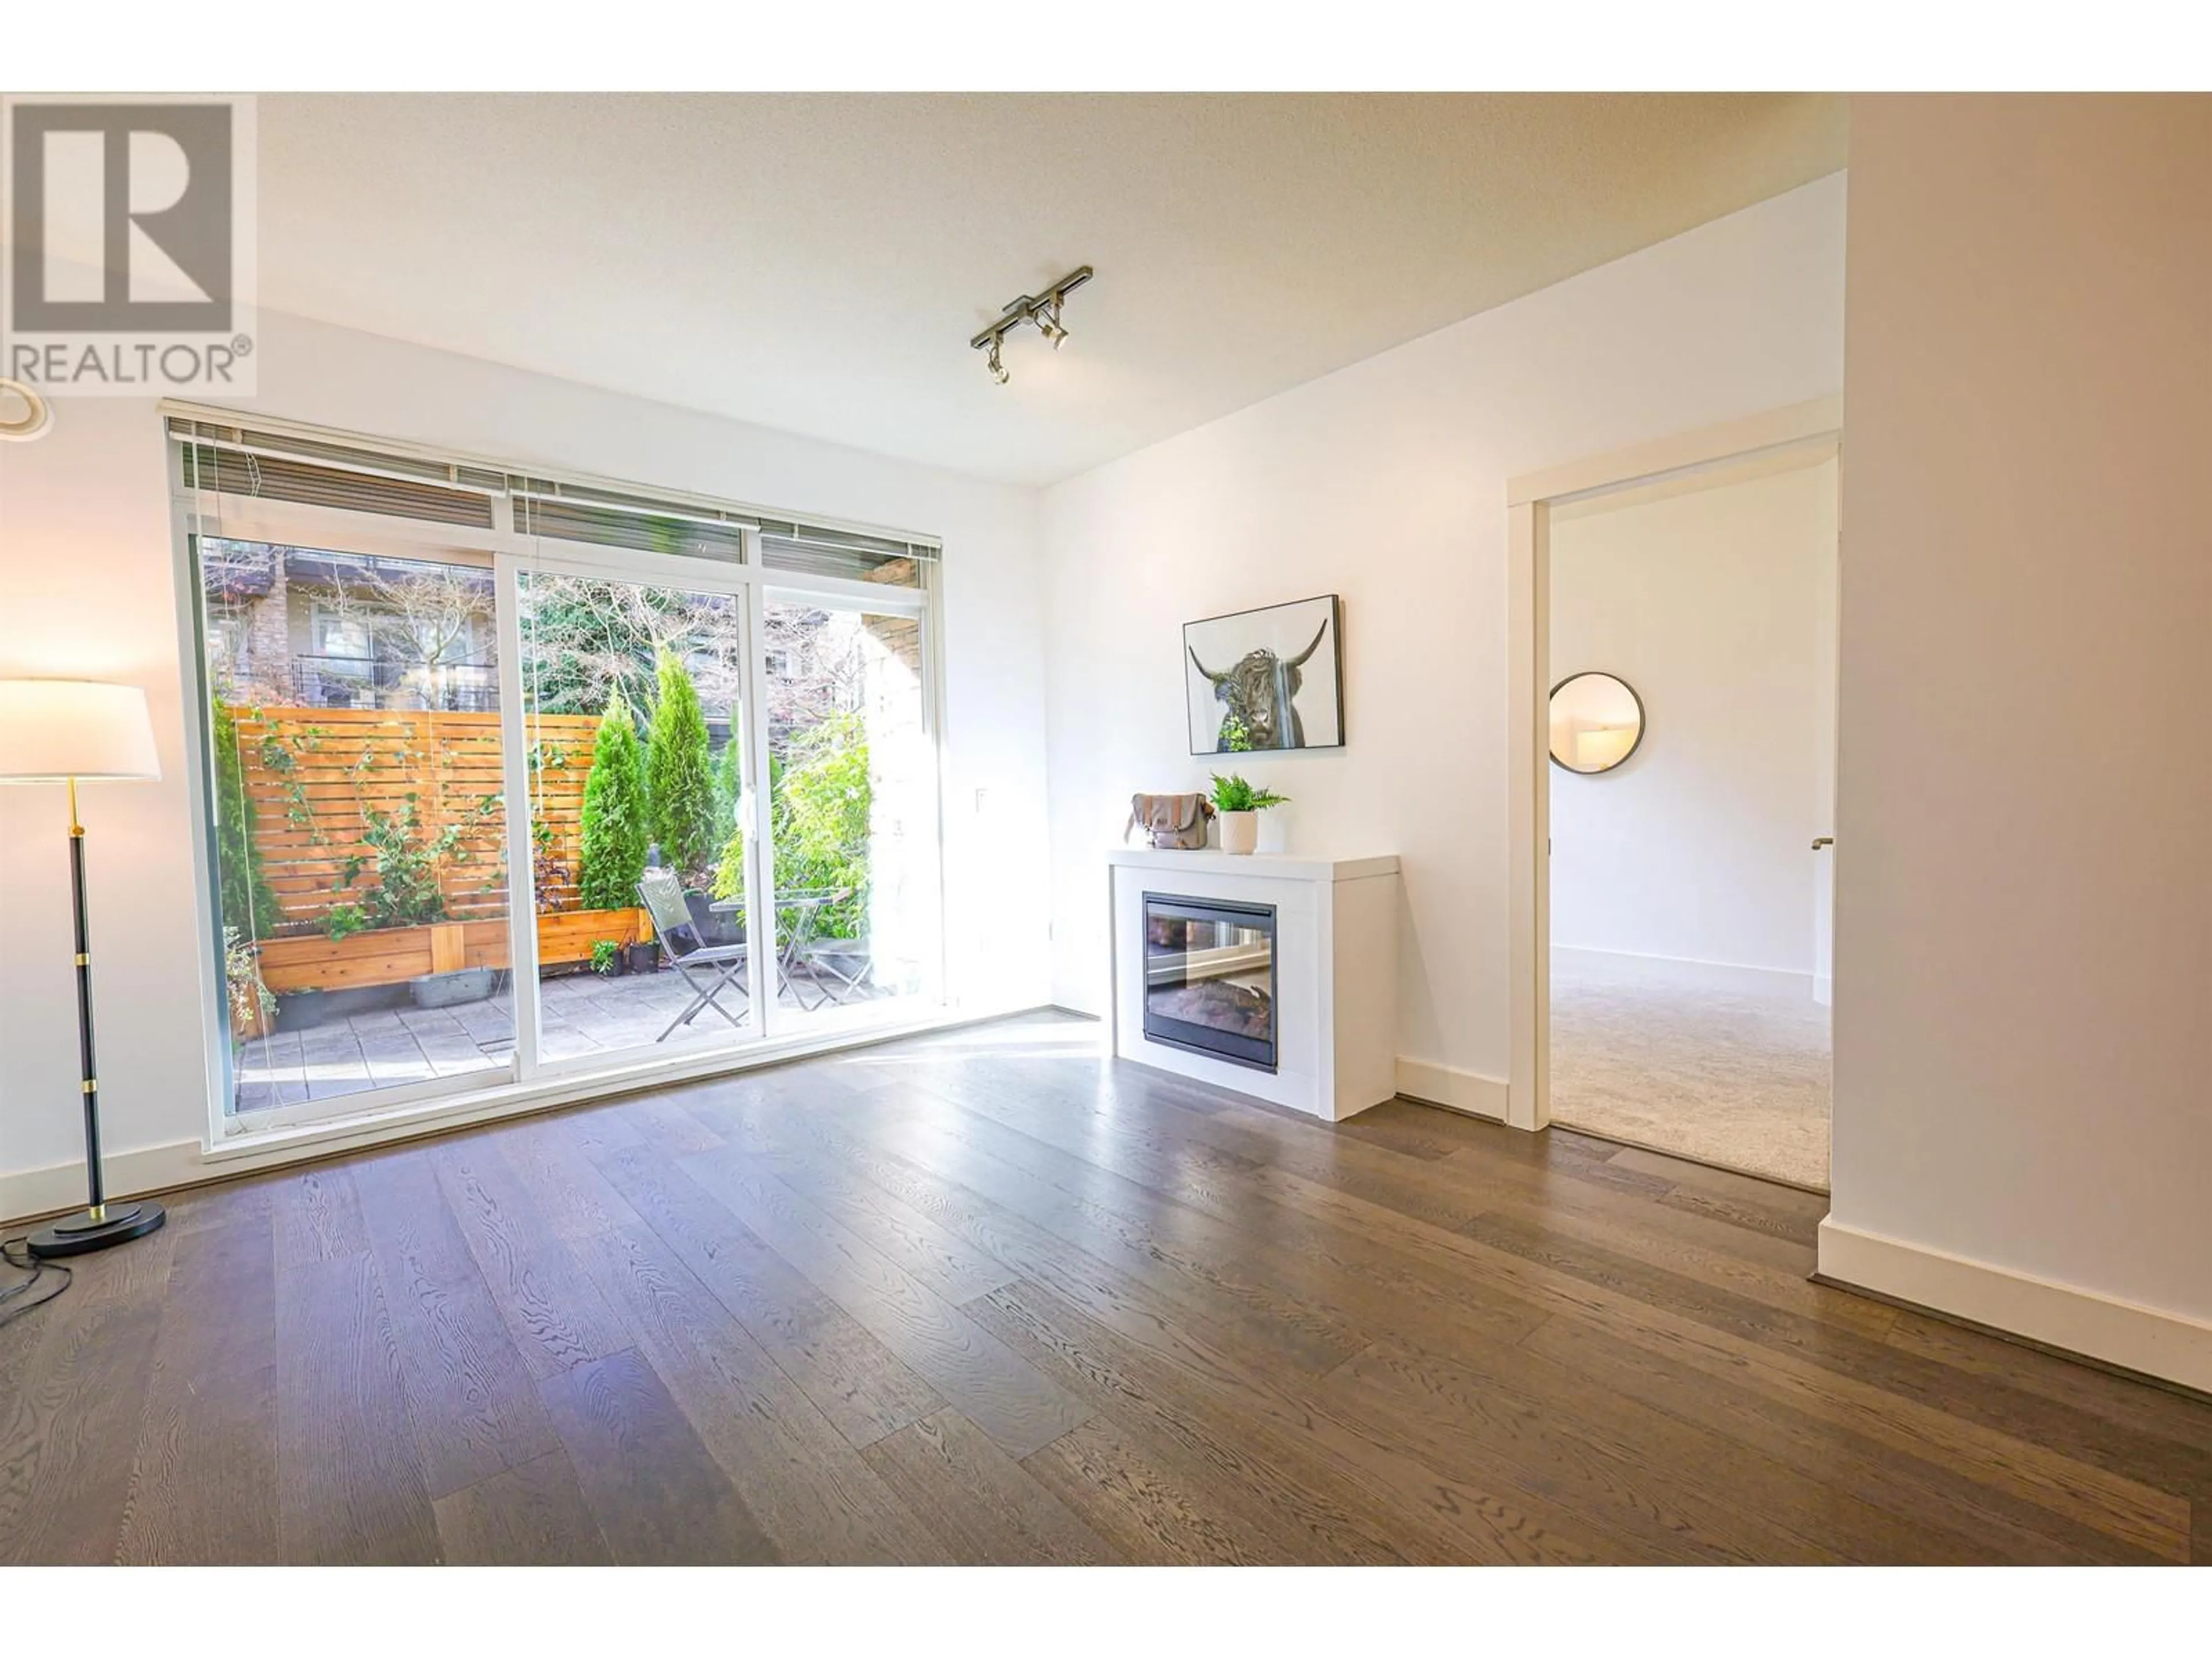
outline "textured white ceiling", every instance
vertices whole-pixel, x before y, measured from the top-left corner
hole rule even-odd
[[[995,479],[1053,482],[1838,168],[1844,163],[1842,100],[1803,95],[265,95],[258,143],[262,303],[271,307]],[[966,340],[1009,300],[1087,262],[1098,276],[1068,301],[1069,342],[1056,355],[1030,330],[1009,343],[1010,385],[994,386]]]

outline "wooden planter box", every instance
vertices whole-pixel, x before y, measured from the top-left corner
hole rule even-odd
[[[480,967],[509,968],[508,923],[499,920],[443,922],[418,927],[368,930],[336,941],[319,934],[266,940],[256,946],[264,980],[270,991],[280,994],[307,989],[334,990],[401,983],[422,975]],[[538,918],[538,958],[541,967],[589,961],[592,943],[607,939],[624,946],[653,938],[649,918],[641,908],[555,912]]]
[[[607,939],[623,947],[654,938],[648,913],[638,908],[628,909],[561,912],[541,915],[538,920],[538,958],[541,967],[589,961],[593,943]],[[502,927],[500,945],[503,957],[505,940]]]

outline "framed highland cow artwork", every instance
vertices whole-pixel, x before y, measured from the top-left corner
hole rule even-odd
[[[1344,738],[1340,600],[1333,594],[1188,623],[1182,630],[1191,752],[1195,755],[1342,746]]]

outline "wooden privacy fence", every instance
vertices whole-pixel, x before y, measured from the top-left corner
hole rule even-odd
[[[436,875],[449,919],[460,922],[504,917],[507,908],[501,737],[498,712],[252,707],[235,711],[245,792],[255,812],[253,838],[284,921],[322,927],[337,903],[360,903],[378,884],[372,851],[362,843],[368,811],[398,816],[412,802],[418,819],[411,839],[416,847],[430,847],[450,826],[459,829],[453,855],[441,859]],[[593,715],[561,714],[530,718],[532,788],[538,822],[547,826],[549,856],[563,873],[541,894],[541,908],[574,909],[580,860],[580,808],[599,721]],[[347,862],[356,856],[364,861],[350,888],[339,889]]]
[[[467,968],[509,966],[501,738],[498,713],[257,707],[234,711],[243,785],[254,814],[253,839],[287,931],[256,946],[264,981],[272,992],[364,988]],[[626,945],[653,936],[641,910],[578,910],[581,800],[599,724],[596,715],[543,715],[529,720],[530,768],[537,822],[546,826],[544,853],[561,873],[538,890],[538,956],[548,965],[585,961],[600,939]],[[423,925],[371,927],[334,940],[325,931],[334,905],[362,902],[379,883],[373,849],[363,842],[369,814],[400,816],[411,803],[416,819],[409,839],[416,848],[431,848],[450,827],[457,831],[452,851],[436,862],[446,918]],[[349,859],[363,860],[353,883],[340,886]]]

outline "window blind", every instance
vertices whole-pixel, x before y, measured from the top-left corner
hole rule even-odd
[[[591,542],[592,546],[625,546],[642,553],[679,553],[716,560],[739,560],[745,556],[745,526],[750,520],[696,518],[673,511],[535,495],[515,495],[515,528],[527,535],[552,535],[563,542]]]
[[[934,549],[915,544],[851,534],[839,535],[787,525],[763,526],[762,560],[766,567],[873,582],[890,586],[920,586],[921,563],[936,556]]]
[[[172,421],[169,430],[182,441],[184,479],[192,489],[489,529],[495,524],[491,494],[480,482],[463,480],[459,468],[434,469],[394,458],[362,457],[360,461],[342,461],[325,445],[320,455],[301,455],[270,446],[260,434]]]
[[[760,532],[763,564],[770,568],[904,586],[921,586],[923,568],[941,556],[934,538],[860,532],[700,497],[635,490],[597,481],[512,471],[481,460],[375,449],[338,438],[173,414],[167,422],[187,488],[217,494],[292,502],[489,530],[501,522],[496,501],[506,501],[515,532],[601,547],[739,561],[747,530]]]

